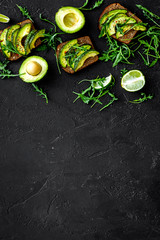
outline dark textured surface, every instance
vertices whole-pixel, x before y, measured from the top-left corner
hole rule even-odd
[[[111,63],[105,63],[99,62],[83,71],[71,76],[64,72],[59,76],[55,62],[54,53],[51,51],[47,53],[39,53],[49,62],[49,71],[47,77],[38,84],[48,93],[49,99],[48,105],[35,93],[30,85],[24,83],[19,79],[0,80],[0,194],[0,240],[97,240],[160,240],[160,129],[159,125],[160,119],[159,105],[160,83],[159,64],[150,70],[142,64],[138,58],[136,65],[127,66],[128,69],[137,68],[143,71],[146,76],[146,85],[144,91],[155,95],[153,100],[140,105],[127,104],[125,97],[134,99],[138,95],[125,92],[120,86],[120,69],[126,66],[121,65],[113,69]],[[119,99],[114,105],[100,113],[98,106],[93,109],[79,101],[73,105],[74,96],[72,90],[80,91],[80,87],[76,83],[85,78],[92,78],[98,75],[107,76],[110,72],[115,76],[116,80],[115,92]],[[82,1],[61,0],[57,1],[47,0],[43,1],[9,0],[0,0],[0,12],[11,17],[11,25],[24,19],[14,4],[26,6],[33,16],[36,28],[51,27],[39,20],[38,15],[41,11],[44,16],[54,20],[54,16],[59,7],[66,5],[78,6],[82,5]],[[72,38],[86,35],[90,36],[96,49],[102,51],[105,47],[105,40],[98,40],[98,18],[103,9],[114,1],[105,1],[103,7],[91,12],[85,12],[86,24],[83,30],[76,34],[63,36],[64,42]],[[144,20],[141,12],[136,8],[135,3],[142,4],[151,9],[154,13],[159,14],[160,5],[158,0],[135,1],[124,0],[119,2]],[[22,63],[21,59],[14,63],[10,64],[10,68],[16,73]],[[7,26],[0,23],[0,28]]]

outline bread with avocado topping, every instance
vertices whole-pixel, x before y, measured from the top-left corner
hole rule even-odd
[[[81,45],[82,45],[86,44],[91,45],[91,50],[88,51],[95,50],[92,42],[89,36],[85,36],[83,37],[77,38],[77,43]],[[91,57],[85,60],[84,64],[78,69],[76,70],[79,71],[94,63],[98,61],[98,57],[97,55],[93,57]],[[58,60],[59,58],[60,52],[61,50],[69,41],[65,41],[67,42],[64,42],[58,45],[56,53],[57,55]],[[62,67],[62,69],[68,73],[72,74],[76,72],[70,67],[68,66],[65,67]]]
[[[31,30],[34,30],[35,28],[31,20],[27,19],[28,20],[25,20],[21,22],[20,22],[16,24],[21,26],[19,27],[22,27],[26,24],[31,23]],[[11,55],[8,59],[8,60],[13,61],[14,61],[22,57],[22,55],[14,53],[11,53]],[[39,40],[38,38],[35,44],[36,47],[40,45],[41,43],[40,37]],[[0,30],[0,36],[2,34],[3,30]],[[9,26],[7,29],[10,28]],[[0,51],[2,52],[1,48]]]
[[[105,15],[104,14],[108,13],[113,10],[115,10],[122,9],[127,10],[126,15],[129,17],[131,17],[135,19],[137,23],[142,22],[142,20],[140,19],[126,8],[121,5],[122,4],[117,3],[113,3],[106,7],[100,16],[99,21],[99,28],[101,31],[102,25],[101,27],[100,22],[101,18]],[[124,44],[129,44],[136,34],[137,32],[137,30],[130,29],[132,30],[130,30],[123,36],[117,39],[115,34],[111,36],[121,42],[126,43]]]

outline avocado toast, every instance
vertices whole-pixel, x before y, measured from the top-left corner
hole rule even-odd
[[[40,37],[43,37],[43,35],[45,31],[43,29],[43,33],[42,35],[42,30],[37,31],[34,26],[31,20],[27,19],[27,20],[21,22],[7,28],[3,30],[0,30],[0,37],[1,51],[6,58],[8,58],[8,60],[13,61],[18,59],[24,55],[29,55],[31,48],[28,46],[32,44],[32,48],[34,48],[40,45],[41,43]],[[3,47],[3,45],[6,45],[6,40],[10,41],[17,50],[17,53],[9,52],[6,49],[4,52]]]
[[[146,29],[143,25],[140,27],[136,27],[136,24],[141,23],[142,23],[142,20],[140,19],[131,12],[129,11],[119,3],[113,3],[106,7],[100,16],[99,21],[99,29],[101,30],[103,25],[107,19],[108,18],[112,19],[109,24],[109,35],[123,43],[129,44],[136,34],[138,30],[145,31]],[[125,27],[126,29],[125,34],[117,33],[115,29],[117,24],[124,24],[123,31]],[[133,29],[132,27],[135,23],[135,27]],[[111,15],[113,12],[113,18]],[[125,23],[126,21],[126,25]]]
[[[83,69],[84,68],[98,61],[98,56],[99,52],[96,51],[89,36],[85,36],[80,38],[74,39],[70,41],[65,42],[58,45],[56,53],[60,64],[64,70],[65,71],[72,74]],[[74,52],[76,51],[75,55],[73,55],[72,51]],[[70,60],[69,56],[73,56]]]

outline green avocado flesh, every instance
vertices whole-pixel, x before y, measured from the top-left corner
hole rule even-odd
[[[81,68],[86,60],[87,59],[91,57],[93,57],[99,54],[100,53],[95,50],[91,48],[93,47],[89,44],[79,44],[77,39],[73,39],[65,44],[61,49],[59,55],[59,62],[62,67],[69,67],[76,72],[79,68]]]
[[[17,24],[3,30],[2,34],[0,36],[0,45],[3,53],[5,57],[10,58],[12,53],[7,50],[6,49],[5,51],[3,46],[7,46],[7,41],[10,41],[19,53],[21,55],[28,55],[35,46],[37,39],[44,37],[45,31],[45,29],[39,30],[31,30],[32,26],[32,24],[31,23],[27,23],[21,27],[19,24]]]
[[[122,24],[127,23],[125,24],[135,23],[136,21],[135,19],[127,16],[128,15],[122,14],[118,14],[109,24],[108,29],[107,27],[107,31],[109,35],[109,36],[114,35],[116,32],[116,25],[118,24]]]
[[[73,45],[77,44],[77,39],[74,39],[70,41],[64,45],[60,51],[59,56],[59,62],[62,67],[66,67],[67,65],[67,59],[66,61],[65,55]]]
[[[1,48],[4,55],[5,56],[8,58],[12,57],[11,56],[11,53],[6,50],[3,50],[3,46],[6,46],[6,41],[7,37],[8,29],[4,29],[0,37]]]
[[[97,56],[99,53],[98,51],[94,50],[89,50],[85,52],[80,56],[79,61],[76,62],[75,66],[74,70],[75,68],[75,72],[80,68],[82,67],[85,61],[89,58]]]
[[[17,29],[12,33],[11,40],[11,41],[14,47],[16,48],[16,41],[17,35],[19,31],[19,29]]]
[[[21,27],[19,26],[21,25],[16,24],[18,25],[14,25],[10,27],[7,33],[7,36],[6,37],[8,41],[11,41],[13,32]]]
[[[102,16],[99,23],[101,24],[99,25],[101,25],[107,21],[108,19],[109,18],[114,15],[116,15],[122,13],[127,13],[127,10],[123,9],[115,9],[117,10],[113,10],[107,13]]]
[[[24,25],[19,31],[16,38],[16,47],[18,51],[21,55],[25,55],[25,49],[23,45],[22,44],[22,39],[30,33],[31,29],[31,23],[28,23]]]
[[[127,26],[127,24],[120,28],[121,30],[122,31],[117,31],[116,33],[116,37],[117,39],[123,36],[129,31],[132,29],[137,31],[141,30],[139,31],[146,31],[146,27],[142,25],[136,25],[138,26],[134,25],[136,26],[128,24]]]
[[[73,33],[77,32],[81,29],[82,29],[85,23],[85,18],[83,13],[78,9],[74,7],[66,6],[68,7],[64,7],[60,8],[58,12],[56,13],[55,18],[56,23],[60,29],[64,32],[69,33]]]
[[[74,71],[75,67],[75,61],[74,61],[76,57],[77,61],[78,61],[82,54],[91,49],[91,45],[87,44],[83,44],[85,45],[80,46],[80,49],[76,48],[75,47],[76,52],[75,53],[75,57],[71,57],[69,60],[69,65]]]
[[[24,82],[31,83],[36,82],[40,80],[46,75],[48,68],[48,64],[46,60],[41,57],[37,56],[30,56],[32,57],[28,57],[22,64],[19,70],[20,77]],[[35,73],[37,72],[38,74]]]

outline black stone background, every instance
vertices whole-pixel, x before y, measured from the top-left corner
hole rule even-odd
[[[32,86],[23,82],[18,78],[0,80],[0,194],[0,240],[86,240],[144,240],[160,240],[160,130],[159,124],[160,118],[159,106],[160,84],[159,63],[154,67],[150,69],[143,65],[140,58],[134,59],[135,65],[127,65],[122,64],[112,69],[112,63],[99,62],[74,75],[70,75],[64,72],[59,76],[55,60],[54,51],[38,53],[49,62],[49,70],[47,76],[38,85],[48,93],[49,99],[48,105],[34,92]],[[116,85],[114,91],[119,100],[103,112],[99,112],[99,107],[95,105],[93,109],[79,101],[73,104],[75,96],[71,91],[80,91],[81,87],[76,83],[85,78],[93,79],[98,75],[107,76],[111,72],[116,79]],[[63,1],[41,0],[32,1],[22,0],[0,0],[0,12],[11,17],[10,25],[0,24],[1,29],[20,21],[24,20],[15,4],[26,6],[34,18],[36,29],[44,28],[49,29],[49,25],[39,20],[39,13],[53,21],[56,12],[62,5],[81,6],[84,1],[72,0]],[[127,103],[126,98],[133,99],[139,97],[139,93],[128,93],[120,87],[120,69],[125,68],[130,69],[140,69],[146,77],[146,85],[143,92],[155,94],[154,100],[138,105]],[[114,1],[105,1],[102,7],[90,12],[84,12],[86,19],[86,24],[82,31],[75,34],[62,36],[64,41],[74,38],[89,35],[94,43],[95,48],[101,52],[105,47],[105,39],[98,39],[99,32],[97,25],[99,15],[105,7]],[[136,8],[135,4],[142,4],[158,15],[160,8],[160,2],[156,0],[136,1],[123,0],[118,1],[145,21],[141,12]],[[21,59],[9,65],[16,74],[23,60]]]

